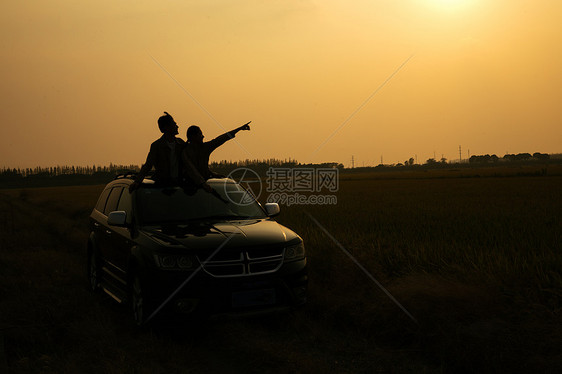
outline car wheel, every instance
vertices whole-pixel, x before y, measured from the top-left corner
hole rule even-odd
[[[99,289],[100,285],[100,277],[99,260],[95,250],[92,250],[89,255],[88,262],[88,275],[89,287],[90,291],[95,292]]]

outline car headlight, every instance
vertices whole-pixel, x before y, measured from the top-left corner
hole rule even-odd
[[[301,243],[291,246],[285,248],[284,255],[284,261],[291,261],[303,259],[305,256],[305,252],[304,245],[301,241]]]
[[[157,265],[161,268],[168,270],[187,270],[195,268],[197,261],[194,256],[186,255],[155,255],[155,260]]]

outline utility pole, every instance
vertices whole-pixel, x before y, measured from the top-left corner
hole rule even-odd
[[[354,168],[354,158],[353,154],[351,160],[352,168]]]
[[[380,162],[382,166],[383,164],[383,155],[381,155],[381,162]]]
[[[463,162],[462,161],[461,145],[459,145],[459,163]]]

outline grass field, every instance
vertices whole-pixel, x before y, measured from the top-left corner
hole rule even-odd
[[[507,177],[491,173],[484,178],[436,176],[422,179],[417,175],[387,178],[359,175],[341,179],[337,205],[283,207],[278,221],[297,231],[305,241],[310,264],[309,302],[304,308],[285,315],[253,319],[211,321],[202,326],[166,327],[144,331],[134,329],[125,309],[108,298],[85,291],[85,246],[87,235],[87,217],[103,186],[87,186],[0,190],[0,349],[0,371],[38,373],[107,372],[111,373],[232,372],[556,372],[562,371],[562,245],[562,176],[539,173],[524,173]],[[354,264],[341,247],[350,252],[417,320],[416,324]]]

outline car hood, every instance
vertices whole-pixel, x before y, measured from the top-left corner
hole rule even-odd
[[[298,235],[291,230],[270,219],[256,219],[252,220],[204,221],[181,224],[167,224],[145,227],[141,230],[153,239],[167,246],[180,246],[194,250],[215,249],[222,247],[260,246],[281,245],[297,240]]]

